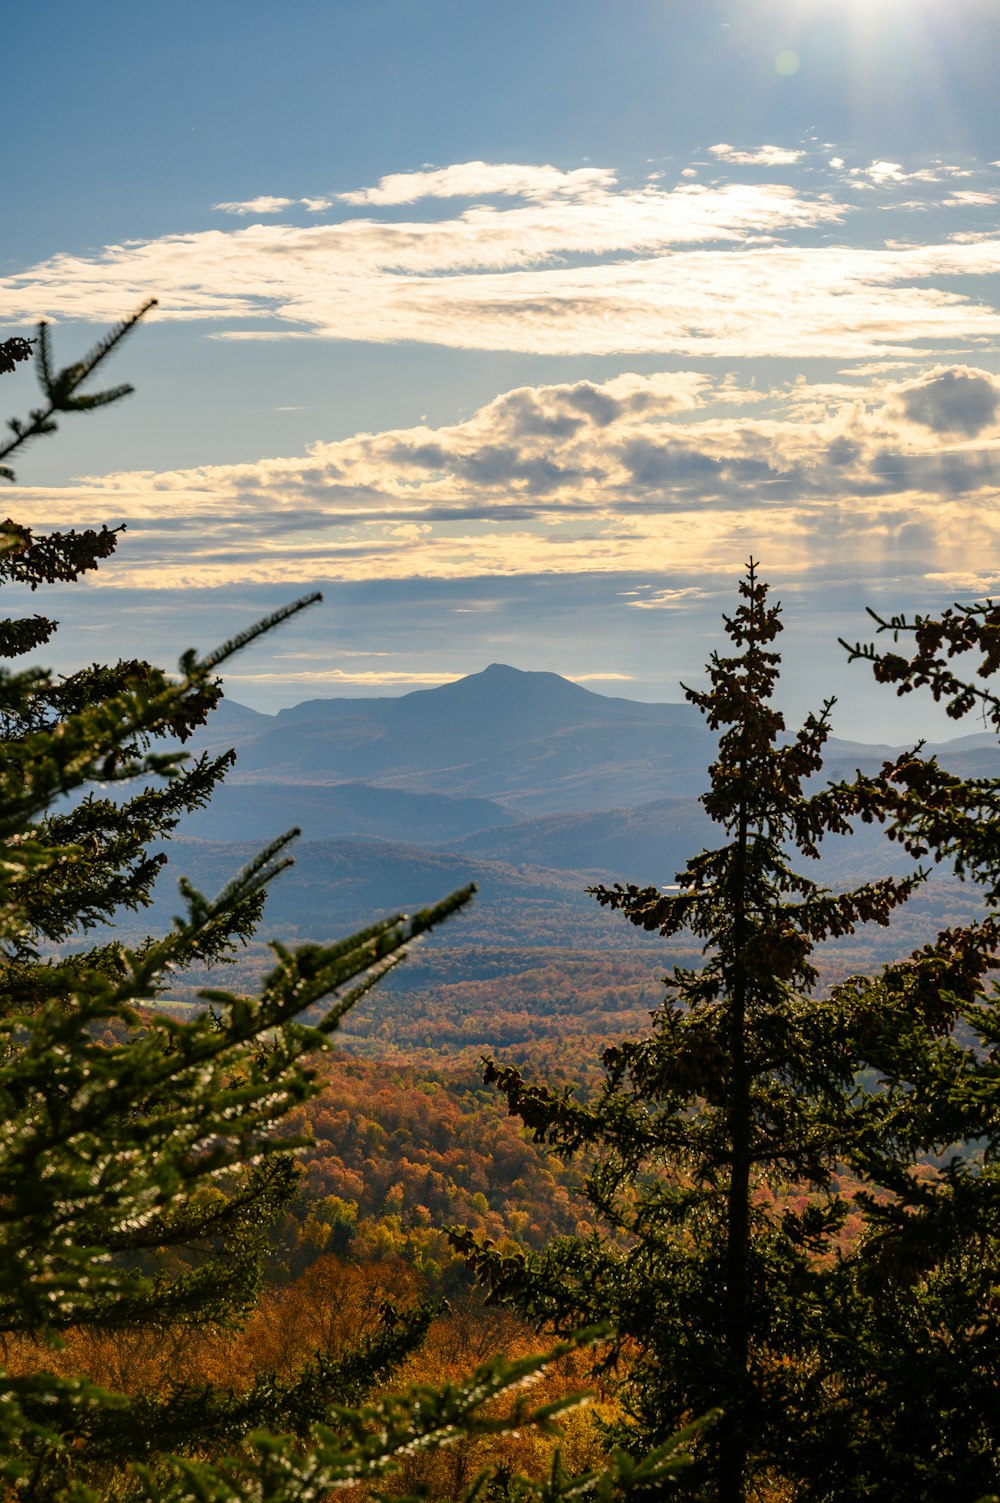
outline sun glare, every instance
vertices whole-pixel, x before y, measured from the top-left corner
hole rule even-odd
[[[741,10],[739,25],[748,37],[764,32],[770,41],[774,83],[795,78],[811,87],[839,76],[841,101],[859,133],[894,138],[893,150],[899,153],[904,121],[917,111],[922,122],[932,119],[940,123],[942,140],[961,139],[965,102],[959,82],[976,60],[969,57],[967,39],[975,33],[988,5],[1000,13],[1000,0],[857,0],[759,0]]]

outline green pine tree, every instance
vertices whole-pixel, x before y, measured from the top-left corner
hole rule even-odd
[[[800,1445],[801,1498],[826,1503],[848,1496],[872,1496],[890,1503],[964,1503],[1000,1493],[1000,1069],[1000,1003],[994,981],[1000,954],[1000,778],[956,776],[932,758],[913,756],[892,780],[855,780],[863,804],[916,859],[934,856],[980,890],[984,904],[978,921],[941,932],[935,941],[870,977],[855,978],[839,990],[841,1004],[855,1023],[859,1058],[875,1088],[857,1103],[844,1161],[871,1189],[865,1200],[865,1231],[855,1259],[838,1270],[824,1316],[831,1335],[823,1354],[829,1402]],[[880,631],[911,645],[909,653],[855,644],[851,656],[871,663],[876,679],[905,695],[924,688],[957,720],[978,707],[984,727],[1000,730],[1000,699],[992,685],[1000,664],[1000,607],[990,602],[955,606],[934,617],[876,619]]]
[[[128,950],[115,940],[87,944],[88,931],[146,903],[165,858],[147,850],[209,796],[233,757],[186,759],[167,749],[202,723],[221,695],[215,671],[229,655],[309,604],[308,598],[274,615],[203,661],[188,653],[177,680],[135,659],[58,677],[39,669],[0,677],[0,833],[6,854],[0,878],[0,1019],[3,1113],[0,1330],[46,1344],[68,1328],[134,1329],[228,1324],[252,1308],[271,1228],[296,1190],[296,1169],[276,1124],[313,1088],[303,1054],[322,1044],[349,1003],[401,954],[404,940],[428,926],[432,916],[391,920],[337,946],[284,953],[259,1000],[212,993],[210,1012],[180,1029],[145,1011],[169,974],[222,959],[254,931],[267,883],[287,864],[292,832],[276,842],[212,904],[183,886],[186,914],[171,933]],[[251,1396],[213,1393],[105,1399],[87,1384],[12,1374],[4,1413],[6,1474],[31,1495],[49,1497],[83,1477],[117,1478],[131,1462],[169,1450],[214,1453],[260,1424],[303,1432],[335,1402],[357,1401],[414,1348],[433,1313],[426,1305],[399,1317],[392,1311],[363,1350],[333,1361],[305,1361],[300,1381],[280,1388],[265,1377]],[[33,350],[45,402],[25,420],[12,420],[2,458],[55,428],[55,413],[92,411],[129,394],[127,385],[91,395],[82,389],[151,305],[101,339],[85,359],[57,372],[44,324],[34,341],[10,338],[0,348],[6,374]],[[111,556],[119,535],[109,528],[37,535],[11,519],[3,524],[0,581],[31,588],[75,580]],[[38,614],[0,622],[0,653],[10,660],[47,643],[58,623]],[[326,997],[335,999],[322,1026],[311,1033],[292,1021],[300,1010]],[[458,907],[469,894],[456,894],[434,917]]]
[[[879,799],[909,775],[910,757],[886,766],[880,778],[811,793],[806,785],[820,772],[831,703],[787,740],[783,718],[771,702],[779,671],[779,615],[752,563],[740,586],[741,604],[726,625],[735,652],[710,660],[708,690],[686,692],[721,738],[703,804],[725,835],[724,845],[695,857],[677,877],[678,891],[618,886],[594,890],[599,902],[665,938],[688,930],[705,942],[702,969],[673,969],[650,1036],[606,1051],[604,1087],[589,1105],[525,1079],[518,1070],[491,1064],[486,1073],[540,1140],[591,1158],[584,1189],[609,1231],[556,1242],[540,1254],[507,1255],[459,1233],[457,1239],[492,1292],[561,1331],[609,1317],[618,1329],[615,1355],[627,1359],[626,1424],[613,1438],[639,1455],[662,1440],[682,1418],[721,1408],[721,1420],[706,1431],[680,1492],[708,1503],[737,1503],[802,1476],[803,1443],[829,1409],[831,1288],[838,1287],[837,1239],[849,1207],[834,1177],[871,1110],[856,1086],[872,1004],[849,992],[817,996],[813,947],[869,921],[883,924],[923,879],[920,871],[834,895],[792,866],[788,851],[815,860],[823,836],[848,834],[852,815],[884,811]],[[799,1211],[782,1202],[789,1186],[809,1198]]]
[[[115,799],[92,787],[74,804],[45,815],[46,836],[56,845],[78,848],[78,859],[21,888],[28,921],[0,977],[0,1006],[26,1007],[72,982],[73,962],[38,967],[38,947],[69,943],[84,929],[112,919],[122,908],[136,910],[146,905],[167,855],[149,849],[168,835],[183,815],[203,806],[235,758],[232,753],[171,764],[171,775]],[[0,369],[10,371],[33,351],[43,402],[28,418],[10,420],[11,437],[0,450],[1,461],[39,436],[56,432],[56,414],[94,412],[131,394],[132,387],[123,384],[97,393],[82,389],[155,304],[152,300],[102,338],[83,359],[59,370],[54,366],[48,327],[41,324],[33,341],[15,337],[1,345]],[[11,757],[28,734],[51,729],[88,706],[144,686],[153,695],[167,682],[150,664],[132,659],[57,676],[38,670],[20,679],[17,697],[0,706],[0,735]],[[123,529],[105,527],[36,534],[10,517],[0,525],[0,583],[36,590],[49,584],[73,582],[111,558]],[[184,742],[218,703],[222,688],[210,672],[173,703],[169,719],[111,751],[102,769],[109,783],[117,767],[149,749],[154,735]],[[17,658],[46,645],[59,625],[50,616],[39,614],[0,621],[0,660]],[[260,916],[262,897],[257,893],[232,909],[227,933],[221,927],[205,960],[222,958],[230,946],[248,938]],[[86,966],[117,967],[119,951],[114,945],[87,952]],[[4,463],[0,475],[12,481],[14,473]]]
[[[274,946],[275,964],[257,997],[207,989],[204,1012],[181,1023],[150,1005],[175,970],[223,956],[253,926],[266,885],[286,866],[292,833],[277,839],[212,902],[182,883],[183,912],[170,932],[130,949],[114,940],[57,954],[51,948],[146,900],[157,869],[144,846],[209,794],[226,761],[188,765],[165,743],[200,722],[219,695],[214,673],[227,658],[309,602],[297,602],[206,657],[186,653],[176,678],[139,662],[91,669],[62,681],[41,670],[0,671],[0,1332],[34,1344],[37,1360],[10,1367],[0,1381],[0,1491],[4,1497],[83,1503],[112,1498],[153,1503],[320,1500],[347,1483],[375,1483],[411,1450],[533,1423],[550,1429],[561,1405],[536,1407],[520,1392],[550,1359],[489,1363],[464,1383],[359,1405],[413,1347],[431,1312],[392,1312],[362,1347],[333,1359],[309,1355],[291,1382],[262,1376],[247,1394],[211,1387],[142,1394],[105,1393],[84,1375],[65,1379],[46,1369],[45,1353],[68,1329],[175,1329],[237,1322],[253,1302],[269,1227],[295,1190],[289,1112],[318,1088],[308,1058],[326,1047],[342,1016],[403,955],[406,944],[468,901],[468,889],[411,918],[392,916],[334,945]],[[9,521],[0,578],[32,585],[75,578],[114,551],[113,531],[39,536]],[[36,350],[47,403],[19,424],[2,457],[53,426],[53,413],[93,408],[124,396],[126,388],[86,398],[79,389],[134,323],[131,319],[79,364],[54,374],[43,328]],[[623,1457],[609,1472],[573,1481],[573,1495],[630,1496],[658,1486],[684,1464],[673,1441],[636,1469]],[[45,643],[55,623],[40,617],[3,628],[8,656]],[[15,368],[29,342],[13,339],[0,346],[0,371]],[[571,1489],[557,1468],[537,1496],[556,1501]],[[322,1002],[323,1020],[310,1028],[298,1019]],[[127,786],[124,804],[106,798],[108,784]],[[504,1418],[491,1401],[514,1394]]]

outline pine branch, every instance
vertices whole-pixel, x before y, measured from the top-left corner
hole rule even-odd
[[[39,323],[36,342],[36,372],[46,401],[44,406],[32,410],[27,420],[11,419],[7,424],[14,436],[0,447],[0,462],[36,437],[57,431],[55,414],[92,411],[118,401],[132,392],[133,388],[125,384],[97,393],[83,393],[79,389],[148,312],[157,305],[157,299],[148,299],[133,315],[107,332],[83,359],[54,373],[52,366],[48,323]],[[15,473],[7,466],[0,463],[0,477],[13,481]],[[0,348],[0,355],[12,344],[23,345],[28,342],[7,341]],[[24,359],[24,353],[15,353],[12,358]]]

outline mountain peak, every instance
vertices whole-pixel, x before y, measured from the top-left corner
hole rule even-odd
[[[595,697],[580,686],[552,672],[519,669],[507,664],[494,662],[482,670],[438,687],[413,691],[396,703],[408,704],[412,707],[463,703],[477,706],[482,712],[490,708],[502,713],[512,705],[548,707],[551,713],[556,705],[572,701],[578,710]]]
[[[574,688],[579,687],[569,680],[553,671],[523,670],[504,663],[494,662],[478,673],[466,676],[470,679],[498,681],[503,680],[524,686],[530,683],[561,683]]]

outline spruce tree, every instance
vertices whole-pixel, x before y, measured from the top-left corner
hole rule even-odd
[[[722,846],[694,857],[677,877],[677,891],[619,885],[594,889],[597,901],[665,938],[687,931],[704,940],[705,964],[698,971],[674,967],[649,1037],[612,1046],[603,1056],[606,1083],[590,1104],[526,1080],[518,1070],[490,1063],[487,1072],[538,1139],[592,1160],[583,1188],[609,1231],[556,1242],[539,1254],[507,1254],[455,1234],[493,1294],[562,1331],[608,1317],[618,1329],[614,1355],[627,1360],[626,1421],[613,1438],[641,1456],[685,1417],[721,1409],[680,1484],[682,1495],[716,1503],[741,1503],[781,1478],[802,1478],[803,1461],[829,1407],[831,1290],[838,1287],[837,1239],[849,1208],[835,1178],[861,1125],[874,1127],[856,1081],[864,1062],[859,1042],[873,1010],[851,993],[817,996],[813,947],[869,921],[884,924],[924,877],[887,879],[834,895],[792,866],[789,851],[815,860],[823,836],[849,834],[851,815],[882,813],[881,792],[905,779],[911,758],[887,765],[880,778],[811,793],[805,785],[820,772],[832,701],[790,738],[772,698],[778,675],[780,617],[751,561],[728,630],[735,652],[710,659],[708,690],[686,692],[721,738],[703,804],[726,836]],[[804,1200],[799,1210],[782,1201],[791,1185]]]
[[[854,780],[863,808],[918,860],[933,856],[979,890],[983,902],[979,920],[942,931],[934,941],[869,977],[854,977],[838,993],[856,1029],[859,1058],[873,1087],[855,1106],[855,1129],[845,1147],[844,1161],[866,1185],[864,1232],[855,1257],[838,1269],[825,1317],[833,1335],[823,1353],[829,1402],[804,1440],[799,1497],[826,1503],[848,1496],[871,1496],[894,1503],[977,1500],[1000,1492],[1000,1405],[1000,1000],[994,980],[1000,957],[1000,777],[960,777],[931,757],[913,755],[892,779]],[[894,638],[893,648],[854,644],[851,657],[870,663],[877,680],[903,694],[926,690],[957,720],[978,709],[982,727],[1000,731],[1000,700],[993,682],[1000,666],[1000,607],[988,600],[926,616],[875,618],[880,632]]]
[[[267,883],[287,864],[292,832],[277,841],[212,904],[184,886],[185,914],[171,935],[128,949],[113,939],[87,945],[88,931],[146,903],[165,857],[147,852],[187,812],[205,803],[233,756],[188,761],[169,748],[203,722],[221,695],[215,671],[229,655],[309,604],[308,598],[276,614],[203,660],[186,654],[178,679],[134,659],[58,677],[39,669],[0,676],[0,1008],[0,1090],[3,1100],[0,1332],[39,1343],[38,1369],[10,1375],[3,1411],[4,1475],[35,1497],[72,1493],[82,1477],[119,1478],[131,1463],[170,1450],[220,1451],[224,1443],[266,1422],[302,1432],[334,1401],[356,1400],[414,1348],[432,1313],[427,1306],[387,1320],[362,1351],[304,1365],[300,1381],[277,1389],[266,1377],[252,1395],[182,1394],[107,1399],[89,1385],[46,1377],[41,1349],[69,1327],[121,1330],[227,1324],[252,1307],[270,1230],[295,1191],[296,1170],[276,1124],[312,1089],[303,1054],[324,1041],[344,1009],[429,921],[390,920],[325,951],[283,952],[261,998],[251,1001],[215,991],[203,1016],[179,1028],[144,1010],[177,969],[222,959],[254,930]],[[0,348],[5,374],[34,352],[44,402],[24,420],[12,419],[2,458],[55,428],[56,413],[93,411],[130,393],[127,385],[91,394],[84,387],[151,305],[105,335],[83,360],[56,371],[45,325],[34,340],[7,339]],[[119,530],[105,527],[40,535],[10,518],[3,524],[0,581],[31,588],[74,580],[112,556]],[[47,644],[58,623],[38,614],[0,622],[0,653],[9,660]],[[292,1021],[302,1007],[328,996],[340,998],[312,1034]],[[439,910],[442,916],[468,896],[459,893]]]
[[[256,997],[213,987],[201,993],[206,1009],[184,1022],[161,1014],[155,998],[178,968],[224,957],[254,925],[267,885],[287,866],[294,830],[272,843],[212,901],[181,881],[183,914],[169,932],[129,949],[115,939],[61,953],[53,947],[146,900],[160,862],[146,856],[146,843],[207,797],[230,759],[187,764],[175,746],[218,700],[217,670],[226,659],[312,602],[304,599],[202,658],[188,651],[174,677],[145,663],[118,663],[59,679],[42,669],[0,673],[0,1340],[14,1357],[0,1377],[0,1490],[37,1503],[251,1503],[318,1503],[345,1485],[377,1486],[412,1451],[533,1425],[550,1432],[569,1401],[533,1405],[525,1391],[567,1347],[512,1363],[497,1356],[460,1384],[368,1399],[419,1341],[433,1310],[391,1311],[357,1350],[309,1356],[291,1381],[263,1373],[246,1393],[212,1386],[155,1393],[107,1393],[86,1377],[54,1376],[44,1357],[68,1329],[173,1330],[238,1322],[253,1302],[270,1227],[296,1188],[289,1112],[318,1089],[309,1056],[327,1046],[345,1012],[405,954],[405,945],[469,901],[471,887],[416,915],[387,917],[333,945],[274,946],[275,964]],[[44,325],[33,342],[14,337],[0,343],[0,373],[11,373],[35,345],[46,404],[18,423],[0,458],[54,427],[54,412],[86,412],[127,395],[127,386],[88,396],[80,388],[136,323],[144,308],[76,364],[54,374]],[[0,554],[0,582],[70,582],[112,555],[115,529],[37,536],[21,523],[7,522]],[[655,1493],[687,1464],[683,1433],[637,1464],[619,1455],[604,1470],[567,1479],[556,1456],[549,1480],[516,1483],[523,1498],[633,1498]],[[47,642],[57,622],[37,616],[0,626],[2,653],[11,658]],[[106,795],[139,779],[142,791],[119,804]],[[322,1021],[310,1028],[298,1019],[323,1003]]]
[[[134,1330],[221,1325],[239,1320],[254,1299],[269,1226],[295,1189],[290,1111],[317,1088],[308,1056],[326,1047],[342,1016],[403,954],[406,943],[467,902],[468,889],[411,918],[391,916],[333,945],[273,946],[276,962],[257,997],[214,988],[202,992],[204,1010],[183,1022],[156,1011],[156,996],[174,970],[224,955],[254,922],[265,887],[286,866],[293,832],[279,838],[211,902],[182,882],[183,913],[169,934],[129,948],[115,940],[59,954],[51,947],[146,899],[157,865],[144,855],[145,842],[206,796],[225,763],[187,765],[162,739],[183,736],[219,697],[214,673],[227,658],[310,602],[296,602],[205,657],[187,652],[173,678],[146,663],[96,667],[62,681],[41,670],[0,670],[0,1197],[0,1333],[14,1354],[0,1383],[0,1484],[5,1496],[68,1503],[114,1498],[155,1503],[319,1500],[345,1484],[377,1482],[402,1455],[470,1433],[495,1433],[533,1422],[549,1429],[561,1405],[534,1407],[520,1389],[544,1368],[547,1358],[489,1362],[465,1383],[359,1404],[413,1347],[431,1311],[392,1312],[360,1349],[335,1357],[313,1356],[289,1382],[262,1374],[247,1393],[208,1386],[157,1393],[107,1393],[87,1378],[53,1375],[44,1355],[69,1329]],[[39,536],[8,521],[0,577],[30,584],[73,579],[114,551],[113,531]],[[79,390],[135,320],[109,335],[85,361],[53,374],[44,329],[36,347],[46,404],[15,428],[4,455],[53,426],[53,412],[88,409],[121,397],[125,388],[88,399]],[[673,1442],[637,1469],[626,1462],[573,1484],[573,1494],[627,1495],[660,1485],[685,1459]],[[54,623],[40,617],[5,627],[8,655],[45,643]],[[14,369],[27,341],[0,345],[0,370]],[[139,778],[143,790],[120,806],[105,791]],[[539,1496],[560,1499],[569,1487],[557,1468]],[[323,1021],[307,1027],[299,1017],[322,1002]],[[489,1406],[501,1395],[509,1400],[504,1415]]]
[[[22,1008],[58,988],[66,969],[51,965],[38,971],[38,945],[62,945],[124,909],[141,910],[168,857],[149,848],[167,837],[182,816],[204,805],[235,758],[231,753],[171,763],[169,779],[149,780],[139,790],[114,798],[95,788],[44,816],[48,837],[56,845],[79,848],[76,862],[54,869],[21,891],[28,921],[18,943],[11,946],[0,982],[0,1012],[7,1003]],[[133,389],[125,383],[96,393],[83,389],[156,303],[151,300],[101,338],[85,357],[60,370],[54,365],[48,326],[41,324],[33,341],[15,337],[0,344],[7,372],[33,352],[43,402],[24,419],[10,420],[11,437],[0,449],[1,461],[40,436],[56,432],[56,414],[91,413],[128,396]],[[59,676],[39,670],[21,679],[18,696],[0,708],[0,735],[12,757],[25,735],[49,729],[90,705],[143,686],[154,694],[164,679],[149,663],[128,659]],[[9,517],[0,526],[0,585],[27,587],[33,593],[47,585],[72,583],[113,556],[123,528],[102,527],[35,533]],[[102,785],[110,784],[116,766],[149,749],[153,735],[184,742],[205,719],[221,698],[221,686],[213,674],[205,674],[170,709],[170,719],[109,753]],[[59,625],[50,616],[38,613],[17,619],[0,619],[0,660],[12,660],[46,645]],[[261,914],[261,895],[244,900],[231,911],[227,933],[220,929],[206,960],[223,957],[230,945],[248,938]],[[86,965],[117,966],[117,946],[89,950]],[[13,471],[3,463],[0,476],[13,481]]]

